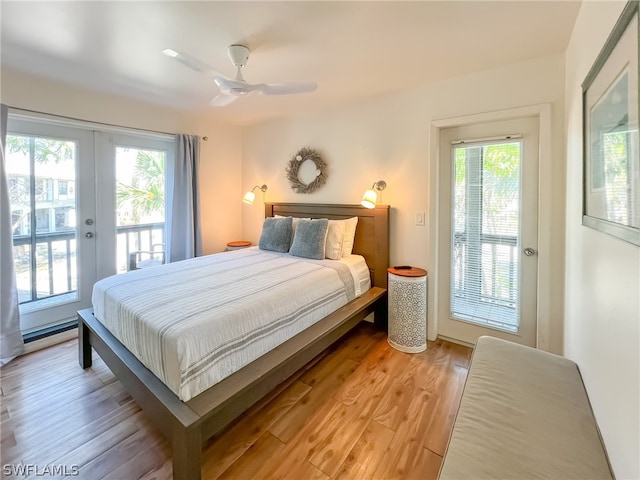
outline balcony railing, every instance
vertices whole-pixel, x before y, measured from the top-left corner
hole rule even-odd
[[[165,223],[151,223],[149,224],[143,224],[128,226],[119,226],[117,229],[117,272],[121,273],[127,270],[130,253],[137,251],[152,251],[154,245],[165,244],[164,233]]]
[[[14,262],[20,303],[25,304],[75,292],[77,288],[77,264],[76,235],[75,231],[36,234],[34,239],[29,235],[13,236],[14,254]],[[151,250],[152,245],[164,243],[164,223],[147,224],[117,227],[117,272],[120,273],[127,270],[128,257],[131,252],[139,250]]]
[[[485,234],[480,236],[480,253],[481,265],[475,265],[471,268],[480,277],[475,279],[469,277],[470,270],[467,261],[467,242],[465,233],[456,233],[454,243],[456,281],[455,288],[456,295],[466,295],[475,293],[480,301],[510,307],[514,307],[518,302],[518,238],[514,236],[489,235]],[[473,283],[473,288],[469,288],[470,283]]]
[[[13,236],[14,249],[14,262],[20,303],[27,303],[75,291],[77,287],[76,282],[76,240],[74,231],[41,234],[35,234],[35,252],[32,252],[32,237],[28,235]]]
[[[518,238],[514,236],[482,235],[470,242],[464,233],[456,233],[454,240],[455,257],[453,267],[451,301],[451,312],[454,318],[514,333],[518,331],[520,321],[519,304],[519,269]]]

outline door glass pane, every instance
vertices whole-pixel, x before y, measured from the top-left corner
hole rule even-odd
[[[451,318],[470,322],[517,333],[520,322],[519,307],[520,280],[519,261],[521,142],[508,142],[482,145],[458,145],[453,148],[453,184],[451,283]]]
[[[117,272],[121,273],[131,269],[156,265],[164,262],[165,200],[165,173],[166,153],[162,151],[124,147],[116,147],[116,207],[117,229]]]
[[[20,305],[23,312],[77,300],[76,214],[77,199],[76,195],[77,145],[74,141],[8,134],[7,138],[6,161],[11,209],[15,267]]]

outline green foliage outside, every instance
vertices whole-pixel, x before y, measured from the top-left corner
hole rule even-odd
[[[6,140],[7,153],[14,153],[19,152],[28,156],[30,155],[31,143],[33,140],[34,155],[35,161],[39,163],[44,163],[50,161],[57,163],[64,160],[73,160],[74,156],[74,142],[45,138],[36,138],[25,136],[21,136],[7,135]]]
[[[490,234],[517,235],[518,231],[520,175],[520,142],[504,143],[475,147],[462,146],[454,149],[455,186],[456,194],[456,219],[463,219],[465,215],[466,201],[467,173],[469,157],[476,158],[483,163],[475,166],[481,168],[482,204],[483,219],[482,217],[483,232]],[[464,223],[456,222],[456,231],[465,231]]]
[[[502,144],[486,146],[483,157],[483,230],[487,233],[518,236],[519,232],[520,188],[520,143]]]
[[[132,224],[140,224],[144,217],[156,214],[164,217],[165,205],[165,161],[163,152],[143,150],[139,150],[137,154],[133,177],[130,184],[118,182],[116,188],[116,205],[119,210],[128,210],[131,216],[130,220]]]

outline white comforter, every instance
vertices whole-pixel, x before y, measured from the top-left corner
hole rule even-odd
[[[96,318],[181,399],[187,401],[350,301],[369,287],[369,273],[363,258],[354,256],[340,261],[306,259],[249,248],[131,272],[107,278],[95,283],[92,299]]]

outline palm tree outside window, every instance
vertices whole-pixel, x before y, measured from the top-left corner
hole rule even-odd
[[[134,254],[137,261],[149,264],[162,263],[164,259],[165,205],[165,171],[166,157],[165,152],[122,147],[117,147],[116,152],[116,200],[118,239],[117,268],[119,273],[132,268],[131,259]]]

